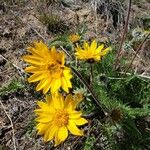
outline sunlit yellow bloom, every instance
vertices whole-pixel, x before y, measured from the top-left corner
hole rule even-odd
[[[26,72],[33,73],[28,79],[29,82],[35,82],[39,81],[39,82],[36,88],[37,91],[42,90],[45,95],[50,89],[52,93],[53,93],[59,90],[59,89],[61,86],[63,90],[67,92],[69,92],[69,88],[73,87],[72,86],[70,80],[72,77],[70,68],[69,68],[64,65],[65,63],[65,54],[62,52],[58,52],[53,46],[50,50],[44,43],[40,42],[34,42],[34,47],[28,47],[28,50],[33,54],[31,55],[27,55],[23,56],[24,61],[25,61],[31,64],[32,66],[27,67],[25,70]]]
[[[102,56],[106,55],[108,52],[109,50],[110,52],[110,47],[109,47],[105,49],[104,48],[104,44],[103,44],[99,46],[97,46],[97,43],[95,39],[91,44],[90,46],[86,41],[84,41],[83,48],[78,45],[77,45],[75,54],[77,58],[83,60],[87,60],[89,62],[99,61],[100,60]]]
[[[81,37],[77,34],[73,34],[69,35],[69,40],[73,43],[74,43],[79,41]]]
[[[79,111],[77,111],[75,110],[78,104],[81,100],[80,98],[78,99],[76,99],[78,96],[77,97],[70,94],[66,96],[65,101],[64,98],[60,93],[56,93],[51,96],[47,96],[45,102],[39,101],[37,103],[40,108],[36,109],[35,112],[38,117],[36,118],[36,122],[38,122],[36,129],[38,130],[38,134],[44,136],[44,141],[48,142],[46,141],[54,140],[55,144],[55,146],[59,145],[61,142],[65,141],[68,136],[68,129],[72,135],[82,136],[83,135],[83,131],[78,128],[77,126],[83,125],[87,123],[87,120],[80,116],[83,114]]]

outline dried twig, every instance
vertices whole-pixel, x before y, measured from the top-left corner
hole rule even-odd
[[[125,24],[124,29],[121,40],[118,51],[114,65],[114,68],[115,70],[118,65],[119,61],[119,57],[122,51],[122,47],[125,40],[127,34],[128,26],[129,19],[131,8],[131,0],[129,0],[128,12],[127,15]]]
[[[98,23],[97,10],[97,1],[92,2],[94,3],[93,6],[95,19],[95,33],[97,34],[95,34],[97,38],[98,32]]]
[[[13,63],[2,55],[0,53],[0,57],[6,61],[8,62],[14,67],[18,70],[22,72],[20,73],[25,73],[23,69],[19,67],[15,64]]]
[[[129,65],[126,69],[125,72],[126,73],[132,65],[134,60],[135,60],[135,59],[137,55],[141,49],[143,45],[148,38],[150,34],[149,33],[141,43],[137,49],[136,52]]]
[[[61,49],[71,58],[73,57],[62,47],[64,46],[60,46]]]
[[[137,75],[139,74],[133,74],[135,75],[142,78],[149,79],[150,79],[150,76],[148,76],[143,74]],[[120,72],[120,74],[128,75],[132,75],[132,74],[128,72],[124,73],[126,72]]]
[[[4,111],[10,122],[12,130],[12,135],[13,133],[12,137],[14,148],[14,150],[16,150],[16,144],[15,139],[15,135],[13,123],[10,116],[8,115],[7,111],[6,111],[4,106],[2,102],[0,100],[0,103]]]
[[[46,42],[46,40],[35,28],[34,29],[30,23],[29,24],[30,26],[33,31],[45,42]]]

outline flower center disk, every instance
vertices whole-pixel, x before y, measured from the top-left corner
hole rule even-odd
[[[55,63],[50,63],[52,64],[48,64],[47,69],[48,69],[50,74],[54,76],[52,77],[59,78],[61,76],[62,72],[61,66],[60,65]]]
[[[55,119],[54,117],[55,125],[56,123],[58,127],[66,126],[68,123],[69,117],[68,113],[64,110],[59,110],[56,112]]]

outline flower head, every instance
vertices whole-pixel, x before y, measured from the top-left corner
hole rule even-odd
[[[54,93],[60,89],[58,88],[62,87],[63,90],[67,92],[69,92],[69,88],[73,87],[72,86],[70,80],[72,77],[70,68],[69,68],[64,65],[65,63],[65,54],[62,52],[58,52],[53,46],[50,50],[44,43],[40,42],[34,42],[34,46],[32,47],[28,47],[28,50],[33,54],[31,55],[27,55],[23,56],[24,61],[25,61],[31,64],[32,66],[27,67],[25,70],[25,71],[33,74],[28,79],[29,82],[35,82],[39,81],[38,86],[37,84],[36,90],[38,91],[43,89],[43,92],[44,94],[48,92],[49,90],[50,89],[52,93]]]
[[[77,34],[72,34],[70,35],[69,36],[69,42],[70,40],[73,44],[74,43],[79,41],[81,37]]]
[[[55,142],[55,146],[59,145],[62,142],[68,137],[68,129],[72,134],[76,135],[81,136],[83,135],[83,131],[77,128],[78,125],[83,125],[87,123],[87,120],[81,117],[82,113],[79,111],[77,111],[75,110],[78,104],[81,100],[82,99],[76,99],[70,94],[66,96],[65,101],[64,98],[60,93],[56,93],[51,96],[47,96],[46,98],[46,102],[38,101],[38,105],[40,108],[35,110],[35,112],[38,116],[36,120],[38,123],[36,127],[37,131],[38,129],[38,134],[43,135],[44,135],[44,139],[45,141],[49,141],[53,139]]]
[[[99,46],[97,46],[97,43],[95,39],[91,44],[90,46],[86,41],[84,41],[83,48],[81,48],[78,44],[76,48],[76,52],[75,54],[77,58],[83,60],[87,60],[89,62],[99,61],[100,60],[102,56],[106,55],[110,49],[110,47],[109,47],[105,49],[104,48],[104,44],[103,44]]]

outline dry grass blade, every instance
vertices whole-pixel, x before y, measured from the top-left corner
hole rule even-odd
[[[0,103],[4,111],[10,122],[12,130],[12,137],[14,148],[14,150],[16,150],[16,144],[15,139],[15,135],[13,123],[10,116],[9,115],[5,109],[5,108],[2,102],[0,100]]]
[[[137,55],[141,49],[143,45],[148,38],[150,34],[149,33],[141,43],[137,49],[136,52],[129,65],[126,69],[125,72],[126,73],[132,65],[134,60],[135,60],[135,59]]]
[[[13,67],[20,71],[22,72],[20,73],[25,73],[23,69],[19,67],[15,64],[11,62],[11,61],[7,59],[2,55],[0,53],[0,57],[11,64]]]

